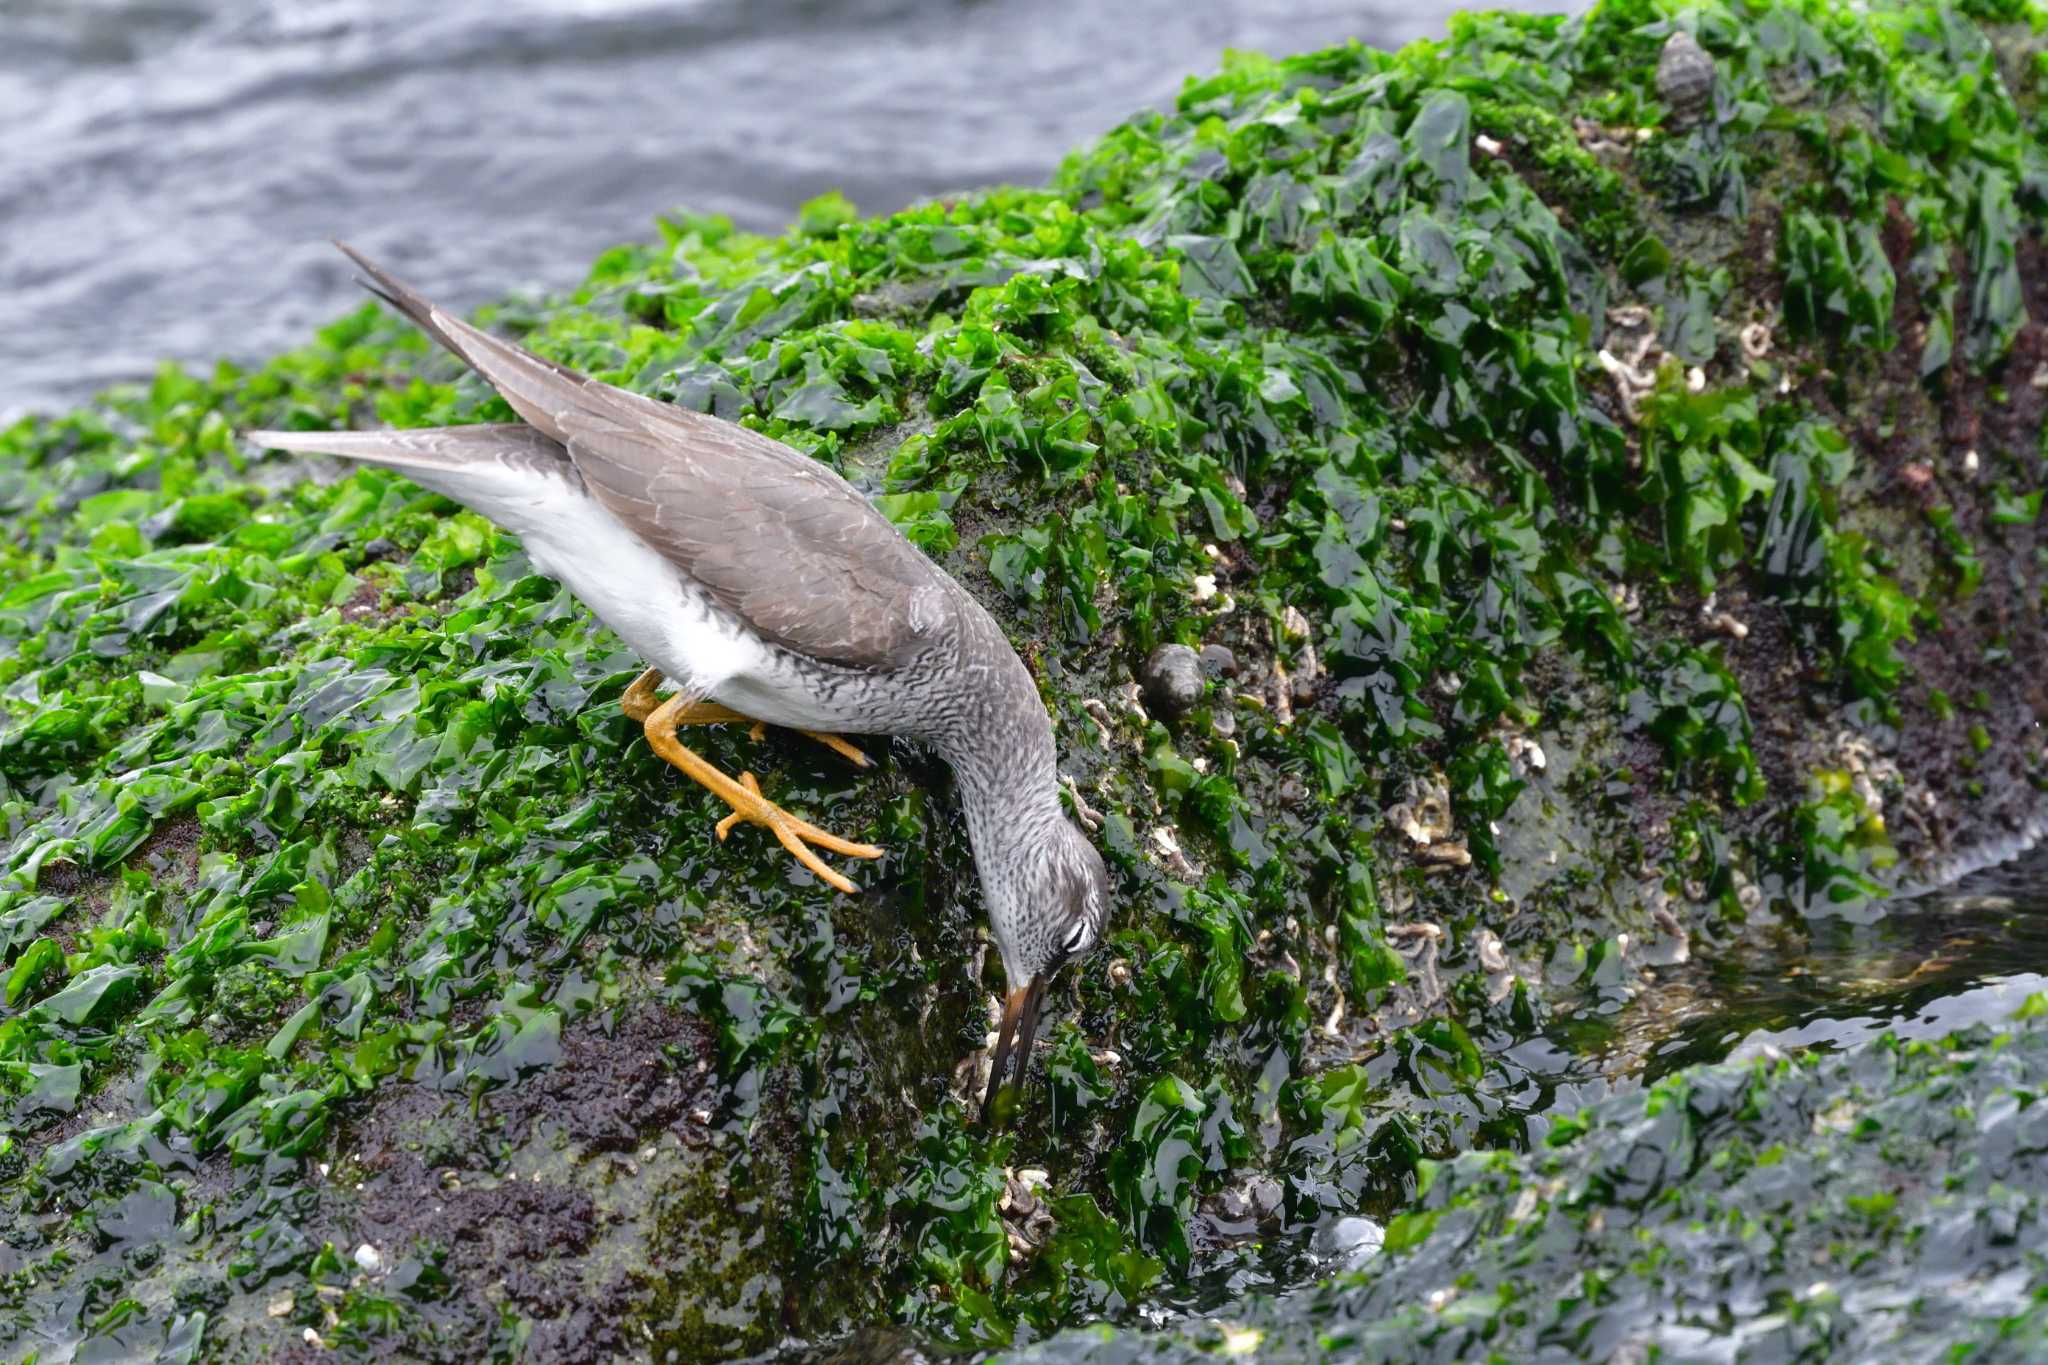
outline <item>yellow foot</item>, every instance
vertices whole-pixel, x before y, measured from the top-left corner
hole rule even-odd
[[[843,839],[791,815],[765,798],[752,772],[741,772],[737,782],[753,800],[747,805],[735,804],[731,813],[720,821],[714,830],[722,842],[734,826],[742,822],[760,825],[771,830],[785,849],[816,875],[840,891],[851,894],[857,889],[854,883],[828,866],[811,851],[810,844],[846,856],[872,859],[881,857],[885,851],[880,847]]]
[[[842,737],[834,734],[804,730],[799,730],[801,734],[837,752],[858,767],[865,768],[871,766],[871,761],[862,750]],[[764,728],[761,722],[755,722],[755,730],[759,732]],[[755,738],[761,738],[757,732]]]
[[[674,722],[676,726],[727,723],[747,723],[749,736],[757,743],[765,739],[766,723],[746,716],[715,702],[699,701],[681,708]],[[662,703],[655,692],[663,678],[658,670],[650,668],[644,671],[626,690],[621,699],[622,709],[629,719],[644,723]],[[838,735],[804,730],[797,731],[835,751],[859,767],[869,767],[872,763],[862,750]]]
[[[629,719],[644,723],[660,703],[654,691],[662,680],[662,676],[658,670],[650,668],[643,671],[628,687],[621,698],[622,709]]]
[[[680,743],[674,732],[680,718],[692,705],[684,699],[674,696],[647,715],[642,723],[648,743],[661,757],[716,794],[731,807],[732,813],[717,824],[716,833],[722,842],[737,822],[757,824],[772,831],[788,852],[824,882],[849,895],[857,890],[854,883],[825,864],[812,849],[812,845],[846,856],[873,859],[884,855],[881,847],[845,840],[795,817],[765,797],[751,771],[743,773],[737,781]]]

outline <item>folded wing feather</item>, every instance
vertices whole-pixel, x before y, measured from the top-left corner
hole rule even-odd
[[[493,384],[527,423],[411,432],[249,434],[279,448],[311,450],[402,467],[426,485],[466,502],[455,465],[480,458],[555,467],[583,493],[596,498],[625,529],[670,561],[761,636],[798,653],[858,669],[900,667],[953,619],[948,579],[863,497],[826,466],[748,429],[591,380],[450,315],[359,254],[342,247],[370,276],[374,291]]]

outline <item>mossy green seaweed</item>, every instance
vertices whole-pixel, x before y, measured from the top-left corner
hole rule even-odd
[[[1246,53],[1068,159],[1046,189],[987,189],[869,219],[830,197],[777,239],[683,212],[599,260],[572,296],[486,309],[485,322],[571,367],[762,430],[839,469],[995,610],[1042,686],[1077,814],[1098,828],[1120,906],[1103,947],[1057,992],[1039,1097],[1004,1134],[968,1122],[992,973],[971,860],[941,764],[904,745],[863,774],[784,736],[711,735],[705,749],[825,825],[891,850],[841,899],[750,837],[713,838],[714,804],[649,755],[615,702],[640,663],[489,524],[387,473],[313,466],[243,448],[237,429],[509,420],[503,401],[372,305],[261,368],[184,371],[0,431],[0,1092],[0,1343],[41,1358],[239,1358],[316,1347],[421,1358],[728,1358],[886,1321],[939,1345],[1015,1345],[1094,1317],[1195,1309],[1313,1272],[1307,1230],[1360,1212],[1394,1220],[1389,1244],[1428,1255],[1457,1215],[1440,1171],[1506,1172],[1576,1122],[1550,1112],[1568,1084],[1517,1049],[1539,1038],[1594,1039],[1662,964],[1773,925],[1871,916],[1895,877],[1933,877],[2033,814],[2041,775],[2044,212],[2040,11],[2023,4],[1854,8],[1825,0],[1689,6],[1621,0],[1574,19],[1471,14],[1397,55],[1353,45],[1278,61]],[[1134,676],[1161,641],[1227,646],[1199,706],[1155,716]],[[1717,62],[1707,115],[1681,126],[1657,96],[1657,53],[1684,28]]]

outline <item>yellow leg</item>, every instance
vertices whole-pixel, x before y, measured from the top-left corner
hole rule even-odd
[[[627,688],[621,699],[622,709],[629,719],[644,723],[660,704],[654,690],[663,678],[658,670],[650,668],[643,671]]]
[[[749,737],[759,743],[765,736],[766,724],[714,702],[700,701],[681,709],[674,722],[676,726],[724,723],[745,723],[749,725]],[[659,670],[650,668],[644,671],[627,689],[621,699],[622,708],[629,719],[644,723],[661,703],[654,690],[663,679]],[[804,730],[798,732],[832,749],[859,767],[871,767],[871,762],[862,750],[838,735]]]
[[[737,821],[758,824],[770,830],[787,851],[822,880],[846,894],[857,890],[852,882],[826,865],[808,846],[813,845],[850,857],[880,858],[885,850],[876,846],[844,840],[795,817],[765,798],[753,774],[744,771],[736,781],[680,743],[674,733],[679,717],[691,707],[684,698],[673,697],[657,706],[643,721],[646,738],[656,753],[730,805],[733,814],[720,821],[715,831],[722,841]]]

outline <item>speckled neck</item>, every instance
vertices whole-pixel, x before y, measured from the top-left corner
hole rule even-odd
[[[958,666],[964,694],[952,710],[946,728],[930,737],[953,769],[998,943],[1007,950],[1004,909],[1021,904],[1035,865],[1043,860],[1066,817],[1059,798],[1056,746],[1051,721],[1030,674],[993,619],[977,606],[965,615]]]
[[[957,773],[971,820],[976,810],[1061,815],[1057,794],[1057,758],[1051,722],[1031,675],[994,620],[977,604],[965,613],[954,676],[964,685],[943,730],[931,737]]]

